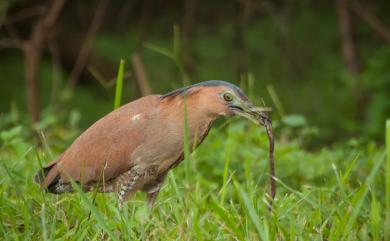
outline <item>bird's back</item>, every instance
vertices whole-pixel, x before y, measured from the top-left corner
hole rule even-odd
[[[151,95],[139,99],[125,105],[118,109],[113,111],[96,122],[78,137],[59,159],[57,165],[60,181],[65,183],[69,181],[69,177],[81,183],[100,182],[109,180],[128,170],[131,166],[131,154],[144,139],[143,130],[147,127],[154,109],[159,102],[159,96],[155,95]],[[47,179],[54,179],[54,173],[52,178],[48,172]],[[46,186],[51,185],[48,182]],[[51,180],[46,181],[51,183]]]

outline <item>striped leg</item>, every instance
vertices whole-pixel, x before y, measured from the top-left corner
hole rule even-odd
[[[136,187],[139,180],[141,176],[142,175],[136,172],[135,172],[130,171],[120,176],[119,182],[118,184],[120,188],[118,188],[118,200],[119,208],[122,209],[124,204],[128,199],[128,198],[132,196],[136,190]]]

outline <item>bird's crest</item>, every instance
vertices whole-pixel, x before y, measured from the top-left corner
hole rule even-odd
[[[204,87],[221,86],[225,86],[231,89],[237,93],[242,99],[248,99],[244,93],[240,88],[233,84],[225,81],[219,80],[207,80],[209,81],[205,81],[201,82],[188,86],[183,87],[172,91],[165,94],[161,96],[161,99],[164,99],[186,94],[193,94],[197,92],[197,91],[190,92],[190,90],[194,88],[195,87]]]

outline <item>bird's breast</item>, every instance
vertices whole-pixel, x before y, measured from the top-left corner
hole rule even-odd
[[[199,116],[195,113],[189,114],[187,120],[185,121],[183,113],[177,109],[168,109],[163,106],[161,108],[157,108],[152,114],[147,126],[142,130],[144,135],[144,142],[139,145],[133,153],[131,159],[134,165],[146,167],[151,166],[158,166],[158,171],[160,174],[165,172],[175,166],[183,160],[184,146],[186,142],[190,151],[200,144],[206,136],[209,129],[210,125],[213,120],[203,116]],[[184,137],[188,138],[186,141]]]

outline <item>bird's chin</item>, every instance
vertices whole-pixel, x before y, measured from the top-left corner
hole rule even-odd
[[[236,116],[234,115],[242,116],[242,111],[238,109],[233,108],[229,108],[229,111],[227,112],[227,116]]]
[[[253,116],[243,111],[234,109],[232,112],[232,115],[235,115],[240,116],[253,122],[258,124],[258,123]]]
[[[232,115],[238,115],[242,116],[246,113],[245,112],[241,107],[233,105],[230,105],[229,108],[229,113]]]
[[[258,125],[266,126],[269,119],[267,113],[262,111],[254,111],[246,112],[243,110],[238,108],[234,108],[233,110],[232,108],[232,115],[237,115],[249,120],[253,122]]]

